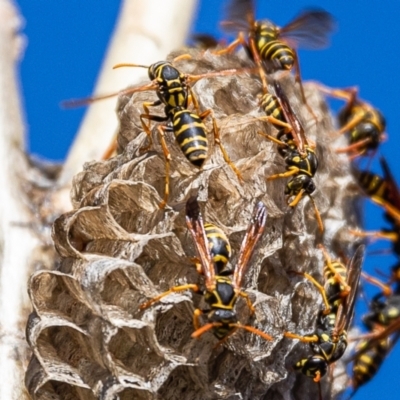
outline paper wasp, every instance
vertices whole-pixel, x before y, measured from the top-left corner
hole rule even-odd
[[[356,351],[357,355],[353,360],[351,384],[353,389],[353,392],[349,398],[353,397],[359,388],[370,381],[376,375],[378,371],[392,347],[392,342],[389,338],[385,338],[373,346],[369,346],[369,340],[362,340],[357,346]]]
[[[339,303],[336,302],[336,295],[332,298],[331,303],[328,302],[330,308],[329,313],[322,309],[318,316],[316,329],[312,335],[302,336],[288,332],[283,333],[286,337],[299,340],[310,345],[313,355],[307,358],[302,359],[295,364],[294,368],[300,371],[307,376],[311,377],[314,381],[319,383],[320,379],[326,374],[329,365],[341,358],[347,347],[347,331],[353,317],[356,295],[361,272],[361,268],[363,259],[364,246],[360,245],[356,250],[347,267],[347,275],[346,286],[350,289],[346,296],[342,296]],[[324,288],[317,284],[318,289],[322,292]],[[326,292],[325,299],[331,298]],[[329,286],[333,283],[326,282]]]
[[[241,181],[241,176],[237,168],[231,161],[221,142],[218,128],[212,110],[208,109],[200,113],[197,100],[189,84],[204,78],[220,76],[237,73],[237,69],[208,73],[200,75],[191,75],[182,73],[168,61],[161,61],[148,66],[133,64],[118,64],[113,68],[126,67],[136,67],[147,68],[151,82],[145,85],[128,89],[108,95],[71,101],[66,104],[74,107],[114,96],[118,94],[128,94],[145,91],[155,90],[158,98],[155,102],[143,102],[144,113],[140,114],[140,120],[144,131],[148,136],[150,144],[141,150],[146,151],[152,147],[152,135],[149,123],[151,121],[165,123],[157,127],[165,159],[165,168],[166,172],[164,197],[159,208],[165,208],[169,195],[170,164],[171,156],[165,138],[165,132],[173,132],[177,142],[187,160],[196,167],[201,168],[208,154],[207,130],[203,122],[205,118],[211,115],[213,123],[214,140],[221,150],[224,159],[229,165]],[[151,115],[149,108],[164,105],[165,116]],[[115,151],[116,141],[114,141],[112,147],[106,152],[106,157],[111,155]],[[192,102],[196,111],[190,111],[188,107]],[[174,61],[183,58],[187,55],[177,57]]]
[[[357,346],[356,351],[351,359],[353,363],[351,384],[354,389],[350,397],[351,399],[361,386],[367,383],[375,376],[385,359],[400,337],[400,265],[396,265],[392,270],[392,276],[389,283],[397,283],[394,290],[387,284],[382,283],[378,279],[370,277],[364,274],[364,278],[381,288],[383,291],[374,296],[369,306],[370,312],[363,317],[363,321],[369,333],[362,335],[362,340]]]
[[[350,263],[348,267],[338,260],[332,260],[329,254],[323,245],[319,245],[325,259],[325,262],[323,270],[324,282],[325,282],[323,286],[316,281],[310,274],[294,271],[290,271],[296,274],[303,276],[315,285],[321,294],[326,309],[322,312],[324,315],[335,314],[344,298],[350,293],[351,288],[347,282],[348,280],[348,274],[355,274],[354,268],[361,267],[354,263]]]
[[[358,98],[358,92],[357,88],[340,89],[331,89],[318,84],[319,89],[330,96],[345,100],[346,104],[339,113],[338,117],[340,128],[337,134],[348,134],[349,142],[349,146],[335,150],[338,153],[347,153],[353,158],[375,153],[380,144],[386,137],[385,131],[386,127],[386,122],[384,117],[379,110],[366,102]]]
[[[201,272],[205,278],[205,284],[204,299],[211,309],[207,311],[208,323],[202,326],[200,320],[203,311],[196,309],[193,318],[195,330],[191,336],[197,339],[210,329],[219,340],[224,340],[238,329],[242,329],[255,334],[267,340],[272,340],[271,336],[251,326],[241,324],[237,319],[234,307],[238,297],[244,298],[252,314],[254,313],[254,308],[247,294],[241,290],[242,281],[247,269],[252,255],[265,227],[267,212],[263,203],[259,202],[255,205],[251,220],[241,246],[237,264],[234,270],[232,278],[218,274],[218,268],[215,267],[213,257],[210,250],[210,243],[206,233],[197,199],[193,197],[188,200],[186,207],[186,222],[194,242],[198,258],[201,265]],[[200,292],[200,287],[196,284],[187,284],[174,287],[141,305],[139,309],[144,310],[171,293],[189,290]]]
[[[226,31],[239,32],[237,39],[224,49],[216,53],[223,54],[233,51],[238,45],[242,45],[258,67],[265,94],[267,90],[267,83],[266,74],[280,70],[289,71],[296,68],[296,81],[299,82],[303,101],[307,105],[301,81],[298,57],[295,47],[318,49],[328,46],[328,36],[335,26],[332,15],[322,10],[315,10],[305,11],[284,27],[279,27],[269,20],[256,21],[254,14],[254,0],[231,0],[228,10],[228,21],[222,23]]]
[[[368,171],[354,170],[357,181],[367,196],[376,204],[382,207],[385,211],[385,217],[392,226],[392,228],[376,232],[358,232],[352,231],[352,233],[358,236],[386,239],[392,241],[392,246],[393,252],[400,257],[400,191],[387,163],[385,159],[381,156],[380,162],[384,175],[383,177]]]
[[[312,147],[309,145],[302,126],[290,105],[287,97],[278,81],[274,81],[274,86],[277,100],[279,100],[280,108],[286,121],[288,121],[288,126],[281,130],[277,139],[271,136],[260,132],[261,135],[278,144],[278,152],[284,158],[286,165],[286,172],[273,175],[266,179],[269,180],[291,177],[285,189],[285,194],[290,197],[294,196],[294,200],[289,203],[289,206],[293,207],[297,205],[305,193],[310,199],[314,208],[320,230],[323,231],[323,223],[319,212],[312,195],[316,188],[313,178],[318,168],[318,160]],[[291,131],[287,133],[288,127],[291,127]]]

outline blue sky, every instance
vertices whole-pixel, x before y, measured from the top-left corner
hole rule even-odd
[[[29,41],[21,67],[21,76],[27,122],[29,127],[29,150],[36,155],[57,160],[64,158],[84,113],[84,109],[63,110],[58,106],[61,100],[89,95],[92,91],[98,69],[119,9],[119,1],[91,0],[71,0],[65,1],[43,0],[19,0],[19,5],[26,20],[26,25],[23,31]],[[359,86],[361,97],[379,108],[386,117],[389,140],[380,148],[400,182],[400,164],[395,161],[400,155],[400,123],[397,97],[400,86],[399,62],[400,12],[400,2],[365,1],[319,0],[318,5],[333,14],[337,20],[338,30],[332,37],[332,44],[326,51],[299,51],[303,80],[317,80],[334,87]],[[400,369],[396,360],[400,355],[399,344],[382,368],[378,376],[368,385],[359,391],[355,399],[381,398],[384,389],[386,400],[398,398],[398,376]],[[316,5],[302,0],[292,2],[276,0],[264,1],[258,0],[257,17],[271,19],[279,25],[286,25],[300,10]],[[193,24],[193,32],[209,33],[224,37],[217,24],[223,17],[223,7],[226,1],[214,0],[200,0],[198,14]],[[382,226],[381,211],[368,203],[366,209],[366,228],[372,230]],[[369,257],[366,266],[367,271],[377,267],[385,271],[396,261],[390,256]],[[386,248],[386,243],[380,243],[372,248]]]

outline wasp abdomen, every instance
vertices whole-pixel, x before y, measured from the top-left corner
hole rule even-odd
[[[173,129],[177,142],[185,156],[192,164],[198,167],[201,167],[207,157],[208,147],[208,141],[206,135],[206,129],[204,124],[199,116],[187,110],[182,110],[175,113],[173,117]]]

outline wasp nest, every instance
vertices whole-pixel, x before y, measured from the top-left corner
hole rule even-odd
[[[323,257],[316,244],[323,242],[333,256],[353,254],[354,239],[347,230],[357,226],[356,191],[347,156],[334,153],[337,140],[327,106],[312,85],[305,86],[308,101],[317,118],[317,122],[300,100],[299,88],[290,75],[282,78],[281,83],[310,140],[315,141],[319,167],[315,180],[315,199],[325,226],[324,234],[320,234],[311,202],[306,196],[295,208],[288,207],[284,192],[287,178],[267,182],[266,177],[285,170],[284,162],[277,152],[277,146],[260,135],[260,130],[276,136],[274,128],[256,117],[265,115],[259,106],[260,82],[256,75],[243,73],[200,80],[193,89],[202,110],[213,109],[224,146],[245,180],[240,183],[209,134],[209,156],[201,170],[188,163],[171,134],[165,136],[172,157],[170,196],[166,209],[158,208],[164,194],[165,160],[154,122],[152,126],[154,145],[147,153],[140,152],[148,141],[139,119],[143,103],[157,100],[154,90],[120,97],[117,111],[120,119],[118,140],[119,154],[110,160],[87,163],[74,180],[72,195],[74,210],[61,216],[54,224],[53,239],[61,260],[53,271],[37,271],[32,277],[29,288],[34,310],[27,325],[27,337],[33,354],[26,376],[26,385],[33,399],[270,399],[308,399],[317,397],[317,386],[311,379],[293,371],[292,366],[300,359],[311,355],[310,346],[282,337],[285,330],[302,334],[312,333],[322,302],[320,294],[310,282],[290,271],[306,271],[322,282]],[[202,283],[203,277],[197,273],[191,259],[196,253],[185,223],[185,202],[192,194],[197,194],[204,219],[221,227],[229,238],[233,249],[232,266],[235,261],[256,200],[263,201],[269,211],[266,228],[253,257],[243,285],[255,306],[255,316],[251,317],[244,301],[239,300],[237,307],[239,320],[271,335],[275,339],[269,342],[249,332],[238,331],[217,348],[218,340],[209,331],[197,340],[190,338],[193,331],[192,315],[195,307],[205,308],[203,296],[189,291],[171,294],[144,311],[138,309],[140,304],[177,284]],[[183,72],[197,74],[230,68],[251,67],[247,61],[237,56],[220,57],[192,52],[192,59],[176,64]],[[345,384],[333,376],[340,374],[340,361],[323,380],[324,399],[334,398]],[[150,113],[163,116],[163,107],[154,107]],[[206,124],[212,133],[212,123],[207,118]]]

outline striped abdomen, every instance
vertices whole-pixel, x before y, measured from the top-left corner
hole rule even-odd
[[[281,106],[276,96],[269,93],[263,95],[261,102],[261,106],[265,113],[268,117],[272,117],[284,123],[287,123],[286,119]],[[283,126],[272,123],[273,126],[279,131],[284,130]]]
[[[361,352],[358,357],[354,360],[353,367],[353,373],[352,384],[354,389],[358,389],[358,388],[371,380],[376,374],[383,362],[387,354],[390,349],[390,339],[386,338],[374,346],[364,352]],[[368,345],[368,341],[362,341],[357,347],[357,351],[360,351]]]
[[[208,148],[208,143],[206,133],[206,129],[201,118],[197,115],[185,109],[174,112],[172,119],[173,129],[176,140],[187,159],[194,165],[198,167],[202,166],[207,156]]]
[[[260,46],[258,49],[261,59],[267,61],[271,62],[273,66],[277,69],[285,69],[289,70],[293,67],[294,63],[295,57],[293,50],[283,42],[279,40],[276,40],[265,43],[261,48]]]
[[[325,283],[324,287],[328,301],[333,310],[336,310],[339,306],[344,296],[345,290],[344,284],[343,284],[335,278],[335,275],[331,269],[326,264],[324,267],[324,275]],[[347,270],[346,266],[341,263],[337,261],[332,261],[331,266],[333,267],[337,274],[339,274],[343,282],[347,282]]]
[[[355,174],[358,183],[361,187],[365,194],[372,198],[374,198],[379,201],[388,201],[390,194],[389,189],[384,179],[383,179],[378,175],[372,173],[368,171],[356,171]]]
[[[294,66],[295,55],[293,50],[282,41],[279,38],[280,31],[278,27],[269,21],[256,22],[255,27],[254,38],[257,49],[261,59],[273,65],[274,69],[285,69],[289,70]]]
[[[206,223],[204,226],[212,259],[214,263],[216,275],[220,275],[225,273],[231,273],[232,271],[225,270],[230,258],[231,254],[231,247],[228,239],[225,234],[221,229],[214,225],[210,223]]]

